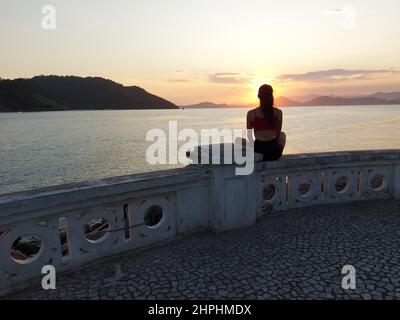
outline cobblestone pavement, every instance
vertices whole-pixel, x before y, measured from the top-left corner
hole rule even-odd
[[[57,285],[58,289],[49,293],[37,287],[8,297],[14,299],[334,299],[389,299],[400,298],[400,202],[390,201],[371,202],[293,210],[261,219],[256,226],[220,235],[204,234],[140,252],[132,252],[122,257],[94,264],[86,268],[58,278]],[[342,278],[341,271],[344,265],[354,265],[357,271],[357,290],[347,292],[341,288]]]

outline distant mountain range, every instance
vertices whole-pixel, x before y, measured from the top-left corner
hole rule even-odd
[[[276,98],[275,103],[278,107],[312,106],[337,106],[360,105],[400,105],[400,92],[393,92],[389,93],[379,92],[372,95],[364,96],[345,97],[333,96],[308,96],[311,100],[305,100],[306,97],[300,97],[302,101],[283,97]],[[189,109],[198,108],[205,108],[203,109],[212,108],[244,108],[255,107],[250,105],[234,106],[223,104],[217,104],[210,102],[206,102],[193,105],[185,106],[180,107]]]
[[[333,96],[317,96],[307,101],[297,101],[283,97],[277,98],[276,102],[277,106],[338,106],[361,105],[378,105],[399,104],[400,96],[400,92],[396,92],[388,93],[380,92],[372,95],[364,96],[347,97]]]
[[[391,101],[396,100],[400,100],[400,92],[391,92],[387,93],[383,92],[379,92],[372,95],[370,96],[377,98]]]
[[[175,109],[179,108],[173,103],[150,93],[137,86],[124,86],[113,81],[98,77],[54,76],[40,76],[29,79],[20,79],[10,80],[0,79],[0,112],[48,111],[67,110],[96,110],[113,109],[117,110],[134,109]],[[372,95],[364,96],[323,96],[313,95],[294,98],[278,97],[275,105],[284,107],[299,106],[335,106],[358,105],[389,105],[400,104],[400,92],[378,92]],[[225,108],[231,108],[252,107],[248,105],[238,105],[218,104],[210,102],[205,102],[197,104],[180,107],[190,109]]]
[[[46,111],[69,110],[92,110],[115,109],[177,109],[178,107],[171,102],[152,94],[137,86],[132,86],[126,87],[113,81],[98,77],[54,76],[39,76],[29,79],[22,79],[8,80],[0,79],[0,112]]]

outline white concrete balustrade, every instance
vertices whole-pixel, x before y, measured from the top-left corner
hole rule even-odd
[[[44,265],[53,264],[58,272],[71,270],[93,261],[139,248],[143,248],[197,232],[206,231],[222,232],[253,225],[260,216],[288,209],[326,204],[378,199],[400,199],[400,150],[391,150],[296,155],[286,156],[278,162],[257,163],[255,172],[249,176],[236,176],[234,165],[204,166],[190,166],[186,168],[81,183],[0,196],[0,295],[27,287],[41,278],[41,270]]]

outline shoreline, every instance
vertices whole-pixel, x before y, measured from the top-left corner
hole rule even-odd
[[[0,111],[0,114],[24,113],[34,113],[57,112],[67,112],[71,111],[76,112],[101,111],[157,111],[180,110],[220,110],[235,109],[233,110],[242,109],[248,109],[256,107],[254,106],[245,106],[241,107],[237,107],[217,108],[180,108],[182,107],[172,109],[154,108],[148,109],[150,108],[136,109],[78,109],[56,110],[46,110],[24,111]],[[395,106],[400,107],[400,104],[389,104],[383,105],[380,104],[376,105],[323,105],[319,106],[315,105],[308,106],[304,105],[298,106],[277,106],[277,108],[332,108],[355,107],[368,107],[375,106],[379,107],[386,106]]]

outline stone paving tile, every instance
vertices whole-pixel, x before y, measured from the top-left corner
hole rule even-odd
[[[263,218],[253,227],[218,235],[206,234],[139,252],[133,252],[109,261],[98,262],[71,274],[57,277],[57,290],[48,293],[37,287],[6,297],[10,299],[284,299],[389,299],[400,298],[400,202],[392,201],[369,202],[291,210],[283,213]],[[349,263],[357,269],[357,290],[345,292],[341,287],[341,268]],[[119,265],[122,270],[123,276],[114,280],[113,276]]]

